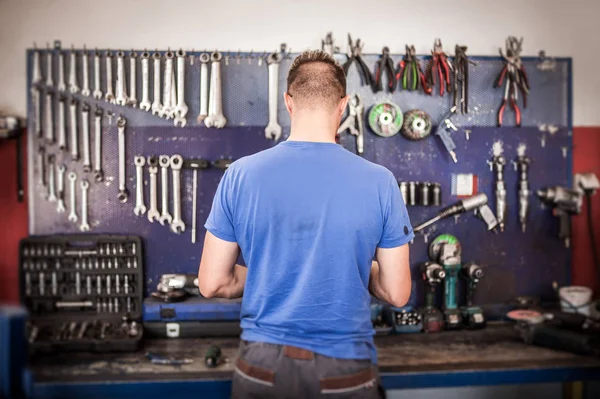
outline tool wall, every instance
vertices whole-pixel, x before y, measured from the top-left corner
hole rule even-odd
[[[526,232],[522,233],[517,214],[517,175],[511,162],[517,158],[517,147],[524,146],[531,161],[529,179],[531,193],[544,186],[570,184],[571,162],[571,59],[553,59],[551,68],[541,67],[542,62],[534,58],[523,58],[531,89],[526,110],[522,108],[522,127],[514,127],[514,116],[510,107],[505,110],[504,127],[496,128],[496,114],[503,97],[504,88],[492,88],[504,62],[498,57],[471,57],[478,64],[470,66],[469,113],[452,118],[459,131],[451,133],[456,145],[457,164],[453,162],[437,137],[432,136],[420,141],[409,141],[399,134],[389,138],[377,137],[370,129],[366,120],[364,157],[390,169],[399,181],[425,181],[441,183],[442,207],[456,201],[453,190],[466,175],[476,175],[476,192],[485,192],[490,199],[490,207],[495,211],[494,176],[489,164],[494,144],[501,147],[508,162],[505,171],[508,207],[506,230],[498,234],[489,233],[484,224],[470,214],[442,221],[416,237],[411,247],[414,280],[419,280],[418,264],[427,259],[427,241],[441,233],[456,234],[463,246],[463,259],[476,261],[486,269],[486,278],[482,280],[476,299],[482,305],[499,305],[518,295],[550,296],[552,280],[564,286],[569,280],[570,252],[557,237],[558,222],[533,194],[530,198],[531,208]],[[73,161],[69,148],[63,151],[35,134],[28,135],[29,232],[33,235],[80,233],[80,222],[69,221],[70,190],[68,172],[77,174],[76,197],[78,213],[81,201],[81,179],[89,180],[88,205],[90,232],[96,234],[126,234],[140,236],[144,239],[146,290],[152,291],[162,273],[195,273],[199,264],[205,230],[203,226],[210,210],[212,199],[224,170],[216,167],[198,170],[197,205],[198,234],[195,244],[191,242],[193,170],[183,168],[181,181],[183,233],[176,234],[158,222],[149,222],[146,214],[136,217],[136,169],[133,156],[181,155],[184,159],[235,160],[277,144],[264,136],[268,119],[268,71],[264,56],[224,52],[221,67],[223,94],[223,112],[228,121],[225,129],[208,128],[195,120],[200,110],[200,53],[187,53],[185,60],[185,102],[189,108],[186,127],[175,127],[172,122],[130,106],[120,106],[65,90],[66,103],[75,98],[79,118],[85,103],[89,105],[90,128],[93,133],[96,107],[102,108],[101,124],[103,181],[96,183],[93,172],[84,172],[82,161]],[[405,112],[414,108],[426,111],[436,125],[451,106],[452,96],[440,96],[436,86],[431,96],[416,91],[398,90],[394,93],[373,93],[369,87],[362,86],[356,69],[353,65],[348,74],[348,94],[360,94],[367,114],[372,105],[383,100],[391,100]],[[41,172],[48,179],[48,164],[42,172],[37,157],[40,146],[44,148],[45,156],[54,155],[54,166],[66,165],[64,181],[66,212],[57,214],[57,203],[47,201],[48,188],[41,183]],[[126,181],[129,197],[125,203],[118,201],[118,136],[117,119],[120,115],[125,119]],[[59,113],[59,90],[41,88],[40,112],[36,111],[35,96],[29,95],[29,132],[35,132],[38,119],[46,130],[45,92],[53,93],[50,99],[54,115]],[[408,206],[413,226],[434,215],[440,207]],[[279,97],[286,87],[285,79],[294,54],[287,54],[280,63]],[[289,119],[281,100],[278,107],[278,119],[283,128],[282,141],[289,133]],[[150,178],[147,162],[142,171],[145,205],[149,208]],[[350,151],[356,152],[355,137],[343,132],[339,142]],[[28,51],[28,91],[33,85],[34,49]],[[367,55],[363,58],[372,71],[380,55]],[[413,302],[421,302],[421,284],[414,284]],[[105,60],[102,56],[101,88],[106,88]],[[47,72],[44,49],[40,69],[45,79]],[[80,59],[76,64],[78,81],[84,78]],[[54,75],[58,70],[57,49],[52,58]],[[94,66],[90,55],[87,72],[92,80]],[[137,84],[139,96],[142,79],[138,60]],[[159,209],[162,179],[158,170]],[[126,77],[130,76],[129,62],[125,62]],[[338,53],[337,58],[343,62],[347,57]],[[173,206],[173,196],[169,193],[170,210]],[[426,65],[430,57],[422,57],[422,64]],[[397,63],[402,54],[392,54]],[[169,170],[169,187],[173,179]]]

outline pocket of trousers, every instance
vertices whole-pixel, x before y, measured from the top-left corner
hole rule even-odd
[[[338,394],[354,392],[361,390],[366,390],[374,388],[376,384],[376,375],[372,368],[369,368],[356,373],[332,377],[320,378],[320,389],[322,394]]]
[[[254,382],[261,385],[270,387],[274,387],[275,383],[275,375],[274,371],[268,369],[263,367],[254,366],[242,359],[238,358],[235,364],[235,373],[243,379]]]

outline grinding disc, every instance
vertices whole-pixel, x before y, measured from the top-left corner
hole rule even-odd
[[[544,316],[540,313],[536,311],[528,310],[514,310],[507,313],[507,317],[512,320],[520,322],[526,322],[532,324],[536,324],[540,323],[544,321]]]
[[[403,121],[403,114],[400,108],[396,104],[389,102],[382,102],[374,105],[369,112],[369,126],[374,133],[382,137],[391,137],[398,133],[402,127]]]
[[[456,244],[460,246],[460,242],[455,236],[448,234],[443,234],[438,236],[433,240],[429,246],[429,250],[428,251],[430,259],[434,262],[437,262],[440,250],[441,244]]]
[[[430,135],[432,128],[432,122],[430,116],[424,111],[416,109],[417,110],[410,110],[404,114],[404,120],[401,132],[404,137],[410,140],[420,140],[425,138]]]

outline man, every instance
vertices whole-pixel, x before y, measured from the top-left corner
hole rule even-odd
[[[285,103],[291,118],[291,133],[289,139],[268,150],[241,159],[230,165],[218,187],[206,225],[207,232],[198,277],[200,292],[207,297],[243,298],[241,316],[242,340],[233,380],[233,398],[343,397],[378,398],[376,365],[377,358],[370,315],[371,294],[395,306],[403,306],[409,298],[411,284],[408,243],[414,236],[395,177],[385,168],[362,159],[335,143],[336,133],[348,101],[345,76],[342,68],[332,57],[320,51],[307,51],[297,57],[290,68]],[[241,250],[247,267],[234,264]]]

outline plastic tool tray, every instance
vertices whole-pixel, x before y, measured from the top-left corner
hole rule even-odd
[[[98,235],[72,235],[68,236],[40,236],[23,239],[20,244],[20,281],[22,301],[31,314],[28,329],[28,339],[33,350],[50,351],[54,350],[109,351],[132,351],[137,349],[144,332],[141,324],[143,289],[143,268],[141,238],[133,236]]]

